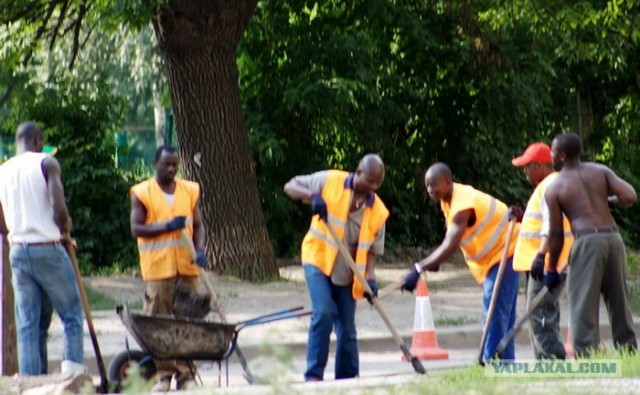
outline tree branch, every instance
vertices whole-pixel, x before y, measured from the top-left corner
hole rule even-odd
[[[0,100],[0,108],[4,107],[4,106],[9,99],[13,91],[13,85],[9,85],[7,88],[7,89]]]
[[[70,70],[72,69],[77,58],[78,52],[80,46],[79,41],[80,43],[80,32],[83,19],[87,12],[89,8],[84,2],[80,7],[77,18],[74,24],[74,28],[73,43],[70,62],[69,61],[68,69]]]
[[[49,48],[51,51],[54,47],[54,45],[60,28],[63,23],[65,17],[68,9],[69,4],[69,0],[64,0],[55,26],[53,27],[51,37]]]

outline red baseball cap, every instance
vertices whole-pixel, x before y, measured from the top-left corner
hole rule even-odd
[[[531,163],[537,162],[544,163],[552,163],[551,154],[551,149],[547,144],[539,142],[535,142],[528,146],[525,151],[522,155],[512,159],[512,164],[515,166],[525,166]]]

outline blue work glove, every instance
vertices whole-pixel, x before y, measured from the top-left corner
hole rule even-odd
[[[326,203],[320,194],[311,194],[311,206],[313,214],[318,214],[322,220],[326,222],[327,218],[327,208]]]
[[[514,220],[519,223],[522,221],[523,215],[523,210],[519,206],[513,205],[509,207],[508,212],[508,220],[510,221],[514,221]]]
[[[173,218],[173,219],[166,223],[165,227],[166,231],[173,231],[185,228],[186,224],[186,216],[177,216]]]
[[[538,253],[532,263],[530,271],[531,278],[537,281],[543,281],[544,275],[545,258],[545,254]]]
[[[556,271],[545,271],[543,280],[545,285],[550,290],[548,291],[553,291],[560,283],[560,274]]]
[[[415,264],[406,272],[401,289],[411,292],[416,288],[418,281],[420,277],[420,273]]]
[[[194,262],[199,266],[203,268],[205,268],[207,262],[205,252],[204,250],[199,249],[197,250],[196,251],[196,258]]]
[[[373,293],[373,297],[377,297],[378,295],[378,288],[377,281],[374,279],[366,279],[367,283],[371,289]],[[371,294],[365,291],[364,296],[370,304],[373,304]]]

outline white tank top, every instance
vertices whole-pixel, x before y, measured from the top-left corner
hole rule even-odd
[[[61,233],[53,218],[53,211],[47,190],[47,186],[41,166],[42,161],[46,158],[47,154],[31,152],[26,152],[8,160],[0,168],[0,200],[3,210],[7,227],[9,231],[8,240],[12,243],[36,243],[61,240]]]

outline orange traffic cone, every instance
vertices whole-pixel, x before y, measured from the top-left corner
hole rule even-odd
[[[568,325],[567,327],[565,344],[564,345],[567,357],[573,358],[574,356],[574,352],[572,344],[572,335],[571,330],[570,321],[568,321]]]
[[[420,277],[417,287],[414,321],[414,330],[410,352],[414,356],[421,360],[436,360],[449,358],[449,353],[438,346],[437,338],[435,332],[434,322],[431,308],[427,285],[426,281]],[[403,361],[407,358],[403,356]]]

